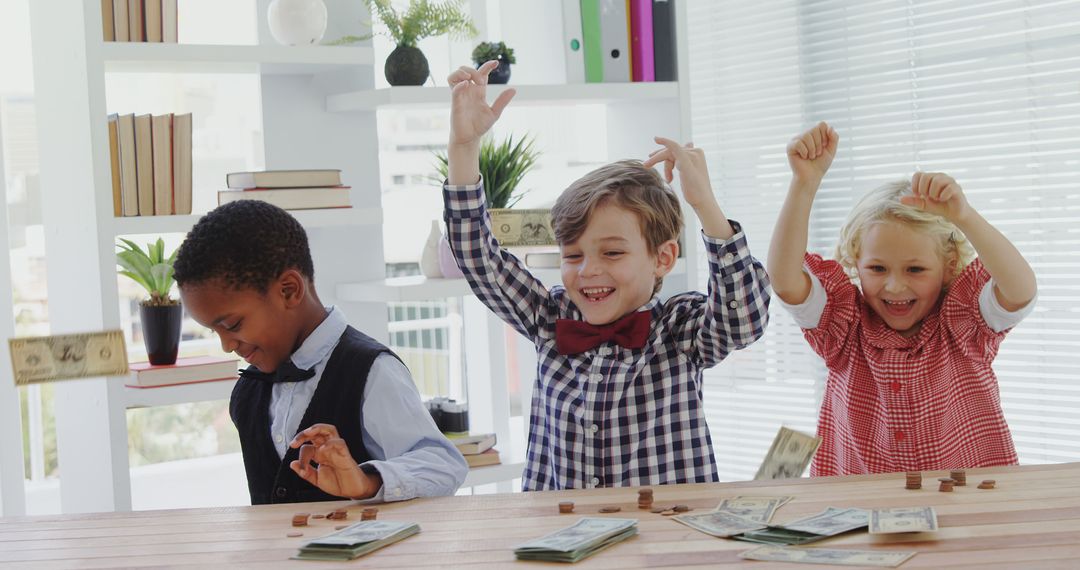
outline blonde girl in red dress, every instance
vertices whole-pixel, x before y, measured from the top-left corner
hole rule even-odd
[[[820,412],[818,434],[823,441],[810,470],[813,476],[983,467],[1017,463],[1017,455],[1001,407],[997,381],[991,366],[1004,335],[1031,311],[1037,295],[1034,271],[1010,241],[986,221],[968,202],[958,182],[946,174],[917,172],[910,179],[886,184],[868,193],[855,205],[841,233],[834,261],[806,252],[809,217],[815,194],[837,151],[839,137],[834,129],[822,122],[793,139],[786,148],[793,178],[773,234],[767,265],[775,296],[792,314],[814,351],[824,359],[829,372]]]

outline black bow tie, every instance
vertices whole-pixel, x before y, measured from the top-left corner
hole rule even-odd
[[[252,365],[240,371],[240,377],[243,378],[274,383],[281,382],[294,382],[303,381],[312,378],[315,374],[314,369],[299,369],[291,360],[287,360],[278,366],[275,371],[270,373],[264,372]]]

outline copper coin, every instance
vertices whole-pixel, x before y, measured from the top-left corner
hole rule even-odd
[[[691,508],[686,505],[677,505],[671,509],[678,513],[687,512],[691,510]]]
[[[615,506],[606,506],[600,508],[599,511],[601,513],[615,513],[621,511],[621,507]]]
[[[304,533],[300,532],[288,532],[286,536],[291,538],[294,537],[302,537]]]

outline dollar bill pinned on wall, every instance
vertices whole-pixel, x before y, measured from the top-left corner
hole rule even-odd
[[[491,209],[490,212],[492,231],[502,247],[514,246],[557,245],[551,223],[550,209]]]
[[[127,375],[129,373],[126,348],[123,333],[117,330],[98,332],[8,339],[15,382],[17,386],[61,380],[91,377]]]
[[[781,426],[754,479],[758,480],[767,480],[793,478],[801,477],[821,442],[820,438],[812,436]]]

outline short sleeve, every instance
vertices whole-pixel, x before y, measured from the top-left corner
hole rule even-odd
[[[832,368],[838,365],[848,352],[844,349],[851,342],[853,333],[857,330],[861,312],[861,297],[857,287],[853,284],[842,266],[836,261],[823,259],[820,255],[807,253],[804,261],[805,267],[809,274],[817,278],[824,289],[826,300],[819,320],[815,328],[804,328],[804,335],[813,350],[825,359],[826,365]]]
[[[941,306],[941,321],[945,332],[966,358],[988,362],[992,361],[1006,333],[994,330],[982,316],[980,298],[985,287],[992,278],[979,259],[975,259],[953,281],[950,285]]]
[[[1015,311],[1008,311],[1000,305],[994,292],[995,281],[991,278],[982,288],[979,298],[980,313],[990,328],[996,332],[1005,332],[1017,325],[1032,312],[1037,300],[1037,295],[1025,306]]]

